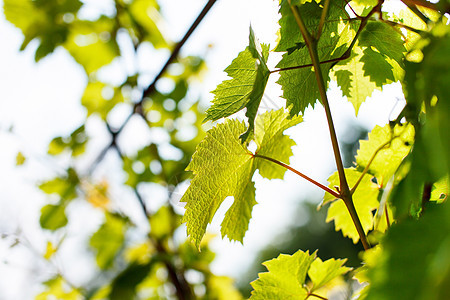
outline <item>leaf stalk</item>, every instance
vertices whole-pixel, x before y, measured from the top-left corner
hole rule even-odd
[[[272,158],[257,154],[252,154],[253,157],[261,158],[270,161],[283,167],[298,175],[299,176],[315,185],[337,198],[340,198],[340,195],[328,187],[318,182],[304,174],[297,170],[284,163]]]

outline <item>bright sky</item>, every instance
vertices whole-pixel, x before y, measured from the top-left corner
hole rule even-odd
[[[37,230],[40,207],[49,200],[36,190],[35,183],[54,176],[66,166],[66,161],[45,157],[48,143],[54,136],[68,134],[83,122],[86,113],[79,103],[86,81],[84,72],[63,49],[59,48],[54,53],[36,64],[33,59],[36,43],[32,43],[24,52],[18,52],[23,37],[18,29],[7,23],[1,14],[0,19],[0,34],[3,42],[0,48],[0,164],[0,233],[14,233],[19,228],[33,246],[40,252],[44,251],[46,236]],[[219,0],[183,49],[184,54],[206,54],[209,71],[196,93],[202,95],[204,103],[208,103],[213,98],[209,92],[226,77],[222,70],[247,46],[250,23],[261,41],[275,46],[277,26],[277,0]],[[297,220],[293,209],[303,197],[321,197],[322,191],[287,172],[284,180],[269,181],[258,178],[256,182],[258,204],[254,209],[250,227],[242,245],[219,239],[213,241],[213,247],[219,254],[212,268],[218,273],[236,276],[249,263],[257,250],[265,245],[290,222]],[[316,110],[307,109],[304,123],[289,131],[297,143],[291,165],[324,184],[333,170],[334,166],[324,112],[319,106]],[[357,123],[369,129],[376,124],[383,125],[396,116],[404,103],[400,87],[394,84],[388,87],[384,94],[375,91],[374,97],[361,106],[359,117],[355,118],[352,106],[342,98],[337,88],[332,88],[329,92],[338,135],[341,139],[349,127]],[[12,238],[0,239],[0,257],[8,264],[0,262],[0,287],[3,299],[25,299],[30,297],[31,290],[24,289],[35,276],[34,280],[46,279],[49,274],[35,274],[27,272],[46,263],[35,261],[35,256],[20,247],[10,248]],[[160,0],[167,21],[165,30],[175,41],[180,38],[205,4],[205,0]],[[78,232],[81,228],[94,230],[101,222],[101,214],[80,204],[71,211],[72,215],[66,248],[86,242]],[[87,158],[78,163],[85,170],[95,155],[109,140],[100,121],[93,119],[86,124],[93,141],[89,146]],[[126,146],[125,152],[132,152],[144,145],[149,137],[148,131],[137,121],[131,121],[126,130],[122,143]],[[76,253],[72,260],[62,260],[58,262],[62,270],[70,276],[77,273],[87,275],[85,269],[92,261],[83,257],[83,253]],[[148,70],[148,81],[152,80],[153,74],[159,70],[166,58],[163,54],[155,60],[155,56],[143,51],[139,60],[143,69]],[[284,104],[274,77],[270,81],[264,100],[269,107],[278,108]],[[118,199],[131,199],[123,208],[140,219],[139,210],[131,193],[118,188],[113,195]],[[89,0],[95,8],[91,11],[85,11],[86,17],[99,11],[108,12],[110,1]],[[105,164],[97,176],[112,174],[112,178],[120,183],[123,179],[117,170]],[[27,164],[20,168],[15,167],[15,158],[18,151],[22,151],[28,159]],[[144,189],[144,194],[154,197],[165,197],[164,188]],[[125,108],[115,114],[118,123],[127,114],[129,110]],[[211,232],[217,232],[221,220],[216,218],[211,227]],[[72,281],[82,283],[85,276],[73,276]],[[227,200],[221,209],[232,204]],[[114,156],[109,156],[107,160],[114,162]],[[215,47],[207,51],[209,43]],[[12,125],[14,134],[8,131]]]

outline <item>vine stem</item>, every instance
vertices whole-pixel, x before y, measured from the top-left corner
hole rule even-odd
[[[355,226],[361,241],[365,250],[370,249],[370,246],[355,208],[350,190],[345,174],[336,133],[332,118],[331,111],[326,93],[326,88],[320,66],[320,61],[318,55],[317,46],[318,40],[313,37],[308,31],[296,7],[292,5],[291,0],[288,0],[292,12],[303,37],[306,43],[311,58],[318,87],[321,98],[325,111],[332,145],[338,172],[340,184],[340,188],[339,191],[340,197],[344,202]]]
[[[297,170],[284,163],[272,158],[257,154],[252,154],[253,157],[261,158],[270,161],[279,165],[291,171],[301,177],[317,186],[337,198],[338,198],[342,197],[337,193],[328,187],[323,185],[320,183],[309,177]]]

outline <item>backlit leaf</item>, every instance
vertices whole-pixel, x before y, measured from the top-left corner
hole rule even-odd
[[[269,46],[264,44],[260,44],[256,38],[251,27],[250,29],[249,46],[243,51],[233,61],[225,70],[232,79],[225,81],[218,85],[214,91],[215,97],[212,101],[213,105],[207,111],[206,120],[215,120],[232,115],[245,107],[247,108],[246,115],[249,121],[249,127],[241,139],[245,141],[254,127],[254,123],[259,105],[261,101],[270,73],[266,64],[268,57]]]
[[[404,53],[406,50],[400,32],[395,29],[391,26],[385,23],[381,22],[369,21],[362,32],[358,38],[360,46],[368,47],[372,47],[379,51],[381,54],[391,58],[396,61],[399,65],[403,64]]]
[[[255,162],[255,156],[240,142],[239,135],[247,129],[243,123],[236,120],[228,120],[218,125],[209,131],[204,139],[198,146],[191,162],[187,170],[193,171],[195,176],[181,201],[186,203],[186,212],[182,220],[187,223],[187,230],[188,234],[198,247],[206,229],[207,224],[210,223],[215,213],[226,197],[233,196],[234,202],[226,214],[221,226],[221,234],[235,240],[242,241],[251,217],[252,208],[256,204],[254,183],[252,181],[253,174],[258,167],[262,166],[263,175],[273,178],[278,178],[284,174],[281,169],[273,169],[260,162],[260,157]],[[282,147],[290,148],[294,143],[289,138],[283,137],[282,132],[289,127],[299,123],[302,119],[298,117],[290,120],[284,118],[288,115],[282,110],[270,111],[258,116],[255,132],[257,147],[256,154],[260,151],[268,156],[274,155],[286,161],[292,152],[284,151],[279,154],[271,152]],[[272,128],[265,132],[264,128]]]
[[[322,34],[317,45],[319,60],[324,61],[341,57],[345,52],[348,46],[355,35],[355,27],[359,21],[350,21],[344,8],[347,2],[343,1],[331,1],[328,15],[324,25]],[[281,70],[278,82],[282,87],[283,91],[283,96],[286,100],[292,116],[304,111],[308,105],[314,106],[317,100],[320,96],[313,68],[309,66],[307,67],[282,71]],[[282,1],[280,5],[280,12],[282,16],[279,22],[281,26],[280,36],[280,41],[275,51],[288,51],[283,56],[282,60],[278,63],[277,68],[288,68],[309,65],[312,63],[309,52],[305,44],[299,28],[295,20],[288,1]],[[315,1],[307,2],[301,1],[297,7],[300,15],[307,28],[313,35],[317,32],[322,9]],[[329,71],[332,63],[322,63],[321,68],[326,85],[329,79]]]
[[[371,181],[371,176],[365,174],[353,196],[353,202],[357,213],[365,233],[366,233],[373,228],[373,216],[372,211],[378,208],[379,203],[377,199],[378,195],[378,186]],[[343,201],[339,199],[331,203],[331,204],[328,210],[326,222],[334,221],[336,231],[341,230],[343,235],[352,239],[355,244],[359,241],[359,236],[351,217]],[[361,172],[354,169],[346,169],[345,172],[349,186],[352,187],[361,175]],[[339,180],[338,173],[336,172],[328,179],[329,183],[329,187],[332,188],[339,185]],[[333,200],[333,196],[326,193],[324,199],[324,203]]]
[[[317,257],[312,263],[308,271],[308,275],[312,282],[312,286],[311,291],[317,290],[335,278],[348,272],[351,268],[343,266],[346,261],[340,259],[336,260],[334,259],[330,259],[324,262],[319,258]]]
[[[414,141],[414,127],[410,124],[397,124],[392,129],[388,123],[385,127],[375,126],[368,135],[368,140],[360,140],[360,148],[357,152],[356,161],[359,167],[365,168],[373,156],[374,154],[375,157],[370,165],[369,170],[377,179],[380,186],[384,187],[387,183],[391,176],[393,176],[403,160],[408,154]]]
[[[364,51],[356,44],[353,49],[351,56],[348,60],[342,61],[333,67],[334,75],[338,84],[342,89],[343,95],[347,97],[348,101],[351,102],[355,110],[355,114],[358,114],[359,108],[366,98],[372,95],[373,91],[377,88],[377,85],[370,77],[365,75],[364,64],[361,60]]]
[[[335,278],[348,272],[350,268],[344,267],[345,260],[340,260],[330,259],[324,262],[316,256],[316,252],[310,255],[308,251],[304,252],[299,250],[292,255],[286,255],[282,254],[275,258],[262,264],[267,267],[268,272],[258,274],[259,278],[251,283],[253,289],[251,299],[272,299],[276,300],[289,299],[295,299],[304,300],[309,298],[313,292],[324,286]],[[307,285],[307,274],[312,283]]]
[[[259,278],[251,283],[254,290],[252,292],[251,300],[266,299],[271,299],[275,300],[280,299],[305,299],[308,295],[308,290],[304,287],[306,276],[311,265],[316,257],[316,252],[310,255],[309,251],[303,252],[299,250],[292,255],[288,255],[280,254],[277,258],[263,263],[263,265],[267,268],[268,272],[262,273],[259,274]]]

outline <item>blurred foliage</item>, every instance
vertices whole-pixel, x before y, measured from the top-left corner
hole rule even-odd
[[[154,53],[173,51],[174,43],[165,37],[160,29],[164,22],[158,2],[153,0],[112,1],[112,13],[84,19],[83,13],[92,3],[75,0],[4,0],[4,12],[6,19],[22,31],[24,38],[20,50],[28,48],[31,42],[36,45],[35,62],[39,61],[59,48],[64,48],[86,72],[87,84],[80,100],[86,111],[86,121],[72,132],[56,137],[49,143],[48,154],[66,165],[64,172],[39,183],[40,190],[48,196],[48,203],[41,208],[40,225],[49,237],[41,257],[51,263],[56,259],[64,259],[63,249],[71,222],[84,216],[70,214],[72,203],[82,201],[103,214],[103,220],[84,245],[96,265],[90,266],[94,271],[93,277],[82,286],[75,286],[57,269],[49,272],[55,275],[45,279],[38,299],[241,299],[231,279],[212,274],[209,266],[215,256],[204,241],[200,252],[188,241],[174,236],[180,230],[181,218],[172,206],[176,200],[170,201],[174,190],[190,176],[185,170],[197,145],[204,136],[202,125],[204,110],[189,92],[191,82],[200,80],[205,66],[204,60],[197,56],[178,56],[163,76],[170,85],[162,90],[157,88],[147,94],[146,72],[137,70],[122,70],[122,82],[113,83],[99,72],[117,61],[128,59],[137,60],[141,47],[151,44]],[[140,116],[154,137],[150,142],[133,153],[124,153],[118,137],[128,120],[119,128],[113,128],[109,123],[111,112],[120,109],[119,105],[131,107],[132,115]],[[115,202],[117,186],[106,177],[99,180],[95,175],[97,169],[101,169],[106,152],[116,153],[123,170],[122,188],[128,189],[148,221],[147,229],[135,221],[135,216],[125,214]],[[91,140],[91,133],[85,124],[92,118],[102,120],[110,135],[110,143],[92,153],[87,153]],[[143,196],[139,190],[145,186],[156,185],[167,190],[166,202],[158,208],[148,209],[152,196]],[[119,35],[133,44],[134,52],[123,57]],[[20,151],[15,159],[18,166],[25,163],[25,157]],[[95,159],[87,171],[79,161],[90,160]],[[136,232],[140,232],[141,239],[136,239]],[[148,61],[149,65],[160,62]]]

